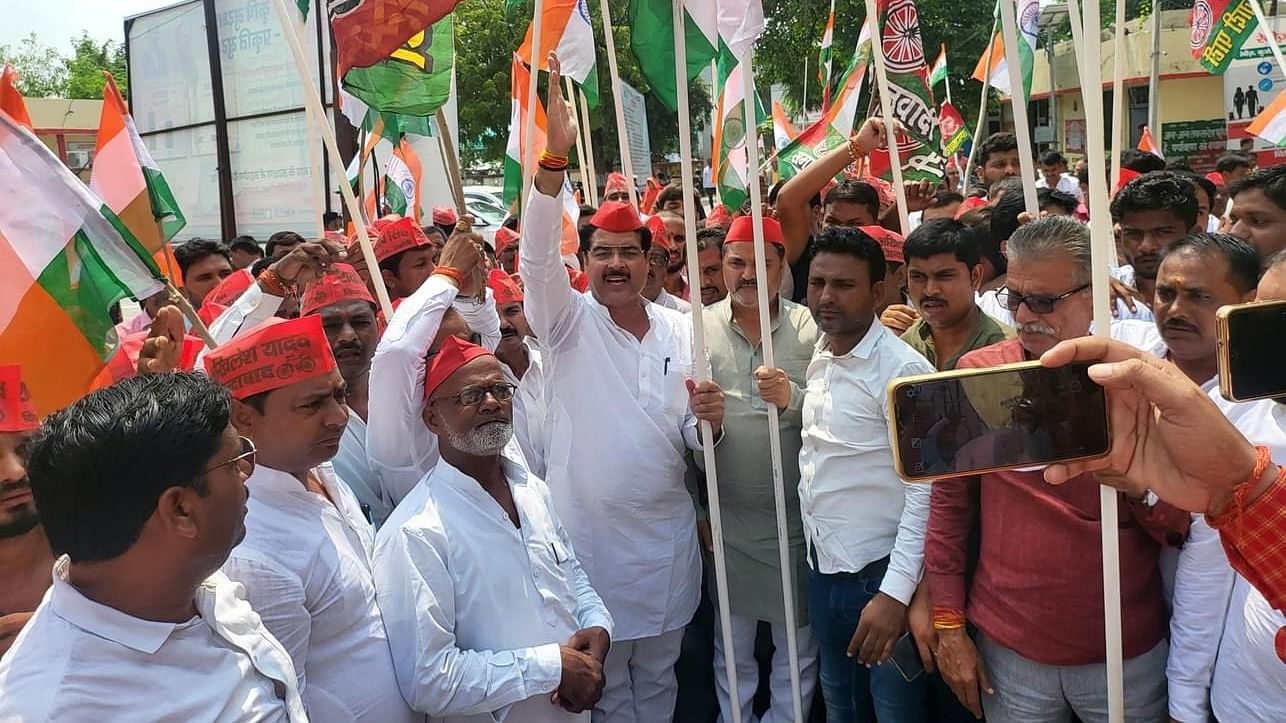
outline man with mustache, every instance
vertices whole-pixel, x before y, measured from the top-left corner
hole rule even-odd
[[[723,274],[722,261],[722,247],[727,233],[720,227],[698,229],[697,236],[698,260],[701,275],[700,282],[701,301],[704,306],[709,306],[725,298],[728,292]]]
[[[441,461],[400,505],[376,539],[375,563],[379,602],[385,617],[402,695],[416,711],[453,723],[504,718],[525,723],[567,723],[587,720],[603,689],[603,662],[611,644],[612,619],[588,580],[554,508],[548,487],[524,466],[521,453],[511,444],[515,422],[511,406],[514,390],[496,357],[481,347],[451,337],[426,369],[423,422],[440,440]]]
[[[496,357],[501,361],[506,380],[516,388],[512,402],[515,438],[526,459],[530,471],[539,477],[545,473],[544,461],[547,439],[545,432],[544,379],[540,348],[523,311],[524,297],[522,289],[512,277],[499,269],[493,269],[488,276],[488,286],[494,295],[496,311],[500,321],[500,341],[495,350]]]
[[[1112,201],[1111,210],[1114,222],[1120,225],[1122,242],[1131,270],[1121,269],[1123,280],[1134,285],[1146,306],[1152,305],[1160,257],[1169,246],[1191,233],[1205,230],[1197,227],[1198,205],[1195,189],[1191,182],[1174,172],[1154,171],[1134,179],[1125,185]]]
[[[677,687],[674,671],[684,632],[698,603],[700,566],[693,501],[685,485],[685,450],[702,448],[698,421],[707,422],[717,441],[723,418],[723,395],[716,382],[694,382],[690,317],[641,298],[652,236],[633,207],[617,202],[604,202],[587,227],[582,244],[587,252],[590,292],[582,294],[573,291],[559,253],[561,207],[567,155],[577,135],[574,113],[562,96],[556,56],[551,53],[547,142],[524,213],[519,268],[524,284],[526,315],[544,350],[550,446],[546,461],[548,482],[557,507],[591,581],[615,619],[616,635],[604,665],[606,688],[593,717],[617,723],[665,721],[673,717]]]
[[[0,664],[0,721],[108,720],[307,721],[291,659],[244,599],[241,588],[218,570],[245,532],[246,476],[254,467],[255,449],[231,426],[228,392],[198,373],[135,376],[94,392],[49,417],[31,443],[27,469],[44,530],[59,557],[53,565],[52,588]]]
[[[666,290],[666,283],[669,278],[669,269],[675,250],[672,232],[675,223],[682,229],[683,219],[667,212],[649,217],[646,226],[651,233],[652,243],[647,252],[648,264],[647,278],[641,293],[643,298],[661,306],[684,313],[689,313],[692,309],[688,302]]]
[[[320,317],[314,314],[289,321],[271,320],[210,351],[203,360],[208,374],[232,393],[231,423],[257,448],[257,467],[246,482],[249,491],[244,538],[223,564],[224,573],[244,586],[247,599],[293,659],[299,690],[310,717],[319,720],[411,721],[417,719],[399,695],[390,652],[376,600],[371,565],[374,532],[351,489],[337,477],[329,461],[337,454],[349,413],[346,404],[346,385],[340,374]]]
[[[1175,243],[1164,253],[1158,270],[1153,308],[1164,344],[1152,353],[1173,362],[1181,372],[1208,393],[1218,398],[1216,312],[1220,306],[1252,300],[1260,268],[1259,254],[1251,244],[1232,236],[1195,233]],[[1217,654],[1244,659],[1245,649],[1220,651],[1219,641],[1227,622],[1244,622],[1241,606],[1231,611],[1227,606],[1234,578],[1216,534],[1201,515],[1193,515],[1189,535],[1177,557],[1177,569],[1174,573],[1170,646],[1167,668],[1170,717],[1178,721],[1210,720],[1211,681]],[[1262,711],[1266,701],[1255,701],[1255,708],[1232,714],[1226,708],[1218,714],[1221,720],[1255,719],[1257,714],[1245,715],[1251,710]],[[1223,403],[1220,408],[1248,407]]]
[[[803,710],[809,711],[816,679],[817,647],[808,624],[804,583],[807,571],[798,495],[801,410],[807,369],[817,337],[817,328],[806,308],[779,296],[785,265],[785,248],[779,223],[772,218],[763,218],[766,277],[757,277],[751,216],[735,218],[723,247],[723,276],[731,294],[704,310],[707,349],[714,380],[728,393],[724,437],[716,453],[729,596],[740,700],[732,701],[724,674],[726,653],[721,635],[714,635],[714,678],[723,720],[730,720],[733,707],[741,708],[743,721],[754,720],[752,705],[760,675],[755,656],[756,629],[761,620],[769,625],[774,647],[770,677],[771,703],[761,721],[783,723],[793,716],[785,624],[795,625]],[[768,403],[778,407],[789,542],[791,551],[795,620],[786,620],[780,581],[781,574],[768,424]],[[757,285],[764,283],[769,301],[776,369],[764,368]]]
[[[895,377],[934,371],[929,362],[877,321],[877,310],[885,292],[885,256],[880,244],[861,229],[831,228],[821,232],[809,272],[807,305],[822,334],[808,364],[802,411],[799,498],[810,563],[808,578],[809,620],[820,651],[820,678],[829,721],[869,720],[866,711],[873,706],[877,718],[890,721],[927,721],[923,677],[909,684],[888,661],[895,642],[907,629],[907,609],[922,571],[923,539],[928,510],[928,485],[906,485],[894,471],[888,432],[887,384]]]
[[[32,435],[40,426],[21,373],[21,366],[0,364],[0,578],[6,582],[0,589],[0,654],[4,653],[30,618],[50,584],[49,572],[53,558],[35,506],[27,473],[27,452]]]
[[[962,703],[977,717],[985,711],[988,721],[1062,720],[1074,714],[1085,721],[1106,721],[1108,701],[1102,682],[1106,673],[1102,581],[1099,557],[1083,554],[1100,543],[1098,483],[1091,475],[1077,484],[1048,487],[1039,470],[998,472],[934,483],[925,555],[937,641],[937,667]],[[982,368],[1037,358],[1061,341],[1089,335],[1093,316],[1089,230],[1068,217],[1054,216],[1023,225],[1009,237],[1006,287],[997,295],[1015,319],[1017,338],[975,350],[961,358],[956,368]],[[1166,717],[1166,613],[1158,558],[1163,544],[1176,545],[1187,535],[1188,514],[1162,503],[1128,497],[1120,502],[1119,528],[1123,617],[1131,622],[1124,630],[1125,711],[1128,719],[1155,720]],[[1155,328],[1139,321],[1113,322],[1113,336],[1134,336],[1138,347],[1151,350],[1156,338]],[[976,567],[968,583],[969,538],[975,528],[981,529]],[[1121,330],[1138,324],[1150,331]],[[976,643],[965,624],[977,629]]]

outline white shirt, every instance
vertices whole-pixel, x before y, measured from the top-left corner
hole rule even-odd
[[[293,475],[261,465],[247,481],[246,535],[224,565],[225,574],[245,585],[247,597],[267,628],[290,652],[298,677],[298,686],[311,717],[319,721],[417,721],[398,693],[390,650],[380,615],[370,565],[374,534],[351,491],[336,476],[328,463],[313,469],[331,501],[309,491]]]
[[[486,290],[486,302],[457,298],[458,290],[442,275],[430,277],[396,309],[383,334],[372,360],[369,387],[366,446],[372,467],[379,476],[383,494],[396,505],[438,461],[437,437],[423,424],[421,416],[424,406],[424,379],[427,354],[438,332],[447,308],[452,307],[463,316],[470,329],[482,337],[482,345],[493,351],[500,338],[499,323],[491,290]]]
[[[216,343],[221,345],[273,318],[284,302],[284,298],[264,292],[256,282],[252,284],[207,327]],[[195,363],[195,369],[204,371],[204,358],[210,349],[207,345],[201,349]]]
[[[550,703],[549,694],[557,689],[561,678],[560,647],[578,630],[598,626],[612,633],[612,619],[577,560],[543,482],[526,471],[511,443],[502,462],[521,525],[516,528],[501,506],[475,480],[444,461],[439,463],[400,504],[376,538],[375,567],[380,606],[385,616],[402,695],[417,710],[457,723],[509,720],[518,723],[560,723],[589,720],[589,713],[575,716]]]
[[[526,206],[519,268],[525,285],[525,314],[542,346],[547,402],[546,480],[584,568],[612,614],[620,641],[649,637],[682,628],[690,621],[699,600],[700,562],[693,501],[685,485],[686,448],[700,448],[685,383],[692,370],[691,317],[640,299],[651,326],[641,341],[616,325],[592,293],[576,294],[558,256],[562,200],[533,191]]]
[[[380,478],[372,466],[366,449],[367,423],[350,407],[348,419],[337,454],[332,461],[335,472],[351,489],[373,527],[378,529],[392,512],[394,502],[380,483]]]
[[[684,313],[691,313],[691,304],[687,301],[672,294],[662,288],[657,297],[652,303],[677,311]]]
[[[548,443],[546,423],[546,409],[542,354],[537,339],[527,336],[523,341],[528,353],[528,367],[522,378],[518,378],[508,366],[502,363],[502,371],[507,381],[517,387],[513,399],[512,413],[515,439],[525,459],[528,470],[538,478],[545,473],[545,453]]]
[[[819,573],[857,572],[888,555],[890,560],[880,591],[908,605],[922,574],[924,536],[927,526],[931,484],[908,484],[895,473],[889,436],[887,385],[894,377],[935,372],[931,363],[875,319],[859,343],[846,354],[835,356],[823,335],[808,367],[803,413],[799,495],[805,536]]]
[[[1070,173],[1064,171],[1060,176],[1055,190],[1072,195],[1079,202],[1083,201],[1083,197],[1080,189],[1079,179]],[[1048,185],[1043,174],[1038,177],[1035,186],[1037,189],[1048,188]]]
[[[216,572],[195,589],[196,617],[179,624],[142,620],[87,598],[67,581],[69,561],[65,556],[54,562],[52,587],[0,663],[0,720],[18,722],[82,722],[139,720],[172,721],[263,721],[301,723],[308,721],[296,687],[295,671],[286,650],[270,635],[242,595],[242,587]]]

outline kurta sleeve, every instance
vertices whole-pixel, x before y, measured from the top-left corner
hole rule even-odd
[[[237,299],[222,312],[208,328],[216,343],[222,345],[274,317],[284,301],[283,298],[264,292],[256,282],[251,284]],[[195,368],[204,370],[203,360],[210,347],[204,347],[198,355]]]
[[[575,304],[575,295],[561,258],[562,191],[556,196],[545,195],[533,186],[525,209],[519,251],[519,272],[524,285],[524,312],[537,338],[548,348],[553,348],[569,340],[567,329]]]
[[[508,706],[531,697],[556,691],[561,679],[561,653],[557,643],[510,650],[484,651],[461,649],[455,639],[455,584],[447,565],[447,540],[442,530],[400,528],[382,545],[375,558],[376,589],[401,693],[413,710],[435,717],[493,714],[496,720],[504,720]]]
[[[453,306],[462,316],[471,330],[479,335],[481,345],[490,351],[494,351],[501,337],[499,319],[496,311],[493,292],[488,288],[485,292],[485,299],[481,301],[457,296]]]
[[[1170,628],[1171,638],[1166,673],[1168,684],[1170,717],[1181,723],[1203,723],[1211,718],[1210,690],[1215,664],[1234,581],[1234,573],[1225,559],[1218,535],[1205,522],[1201,516],[1193,516],[1188,538],[1180,553],[1176,575]]]
[[[396,505],[436,463],[438,454],[436,438],[422,423],[425,358],[440,327],[444,314],[456,298],[457,289],[443,277],[435,275],[426,280],[394,313],[372,359],[369,389],[369,410],[367,424],[367,454],[372,468],[377,474],[383,493]]]

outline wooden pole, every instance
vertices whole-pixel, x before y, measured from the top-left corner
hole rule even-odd
[[[1039,207],[1036,190],[1034,184],[1036,176],[1030,130],[1028,125],[1026,89],[1023,81],[1015,15],[1014,0],[999,0],[1006,61],[1010,82],[1011,102],[1023,181],[1022,185],[1026,211],[1034,218],[1039,217]]]
[[[172,281],[167,280],[165,285],[170,304],[177,306],[183,315],[188,319],[192,329],[203,341],[209,349],[215,349],[218,345],[207,326],[202,320],[184,293],[175,286]]]
[[[622,171],[628,180],[627,184],[631,203],[635,208],[639,207],[633,167],[630,155],[628,132],[625,123],[619,72],[608,0],[600,0],[600,6],[611,78],[610,86],[612,90]],[[685,27],[681,24],[675,27],[680,29]]]
[[[588,192],[591,205],[599,206],[599,198],[597,186],[597,169],[593,143],[593,139],[587,99],[583,89],[578,89],[580,112],[583,120],[582,131],[584,135],[587,167],[589,175]]]
[[[528,58],[530,71],[524,133],[522,137],[525,141],[520,149],[523,178],[522,194],[519,200],[519,208],[524,207],[533,183],[538,150],[534,147],[536,108],[539,101],[537,91],[539,75],[539,67],[542,61],[542,42],[543,0],[533,0],[533,13],[531,25],[531,57]]]
[[[755,118],[755,93],[752,45],[742,59],[744,108],[747,133],[747,167],[752,172],[748,182],[751,202],[753,238],[755,257],[757,297],[764,366],[770,369],[776,368],[772,334],[771,303],[777,301],[768,299],[766,260],[766,247],[763,230],[763,203],[759,179],[759,133]],[[769,446],[773,484],[778,547],[784,608],[786,640],[794,716],[794,721],[804,721],[798,653],[793,572],[790,550],[780,433],[779,411],[775,405],[768,404]],[[695,247],[695,233],[694,240],[690,247]]]
[[[306,59],[293,25],[290,21],[290,11],[285,4],[285,0],[274,0],[273,4],[282,29],[282,33],[292,54],[301,82],[299,86],[303,92],[305,105],[312,107],[314,120],[324,118],[320,97],[315,86],[308,81],[308,72]],[[378,263],[357,201],[350,186],[345,183],[339,185],[342,197],[356,228],[359,244],[368,268],[373,270],[378,268]],[[373,272],[371,278],[377,301],[387,320],[392,318],[393,309],[381,275]],[[333,132],[328,126],[321,129],[321,136],[332,163],[339,167],[344,167]]]
[[[441,149],[452,195],[458,214],[462,217],[468,213],[467,204],[463,193],[461,168],[453,139],[443,110],[439,107],[436,112],[436,121]]]
[[[1115,184],[1120,175],[1122,149],[1126,142],[1122,138],[1123,112],[1124,106],[1123,76],[1125,48],[1125,0],[1118,0],[1116,4],[1115,24],[1113,42],[1113,97],[1110,152],[1111,156],[1111,183]],[[1092,68],[1088,67],[1081,71],[1088,75],[1090,71],[1094,71],[1093,86],[1081,86],[1087,91],[1092,88],[1101,92],[1101,82],[1098,76],[1098,65],[1094,64]],[[1154,0],[1153,5],[1154,15],[1156,11],[1156,4]],[[1150,105],[1154,99],[1149,98]]]
[[[876,0],[865,0],[868,21],[871,31],[871,51],[875,66],[878,91],[881,97],[880,105],[888,141],[888,148],[901,232],[908,233],[909,225],[909,215],[901,165],[900,150],[897,142],[896,123],[893,115],[892,98],[882,47],[882,31],[878,23],[878,10]]]
[[[592,199],[588,187],[588,180],[586,156],[584,137],[581,131],[583,124],[578,115],[575,102],[576,92],[574,85],[570,77],[564,77],[565,94],[570,103],[573,116],[577,117],[578,132],[576,138],[577,164],[583,191],[580,203],[588,203]]]
[[[995,35],[997,30],[998,20],[993,20],[993,25],[989,39],[985,66],[988,70],[983,80],[979,110],[978,120],[963,175],[962,180],[965,190],[969,189],[970,180],[977,149],[984,138],[983,131],[988,109],[988,93],[990,89],[990,69],[993,57]]]

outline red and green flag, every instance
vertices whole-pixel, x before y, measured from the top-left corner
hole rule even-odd
[[[943,102],[940,109],[938,122],[940,130],[942,149],[943,154],[949,157],[958,153],[969,140],[971,136],[967,126],[959,112],[948,102]]]
[[[882,44],[889,84],[890,100],[893,116],[907,131],[897,140],[904,181],[940,181],[945,175],[945,159],[940,151],[941,141],[938,115],[929,84],[929,70],[923,50],[918,12],[913,0],[880,0],[879,26],[882,30]],[[891,181],[892,173],[888,151],[877,150],[871,153],[869,174]],[[873,94],[869,116],[882,116],[879,94]]]
[[[1190,44],[1193,57],[1212,74],[1222,75],[1255,29],[1257,22],[1250,0],[1196,0],[1190,12]]]
[[[454,51],[454,37],[453,16],[448,15],[412,34],[377,63],[363,67],[353,67],[341,75],[343,89],[375,111],[415,117],[431,117],[447,100],[450,93]]]

